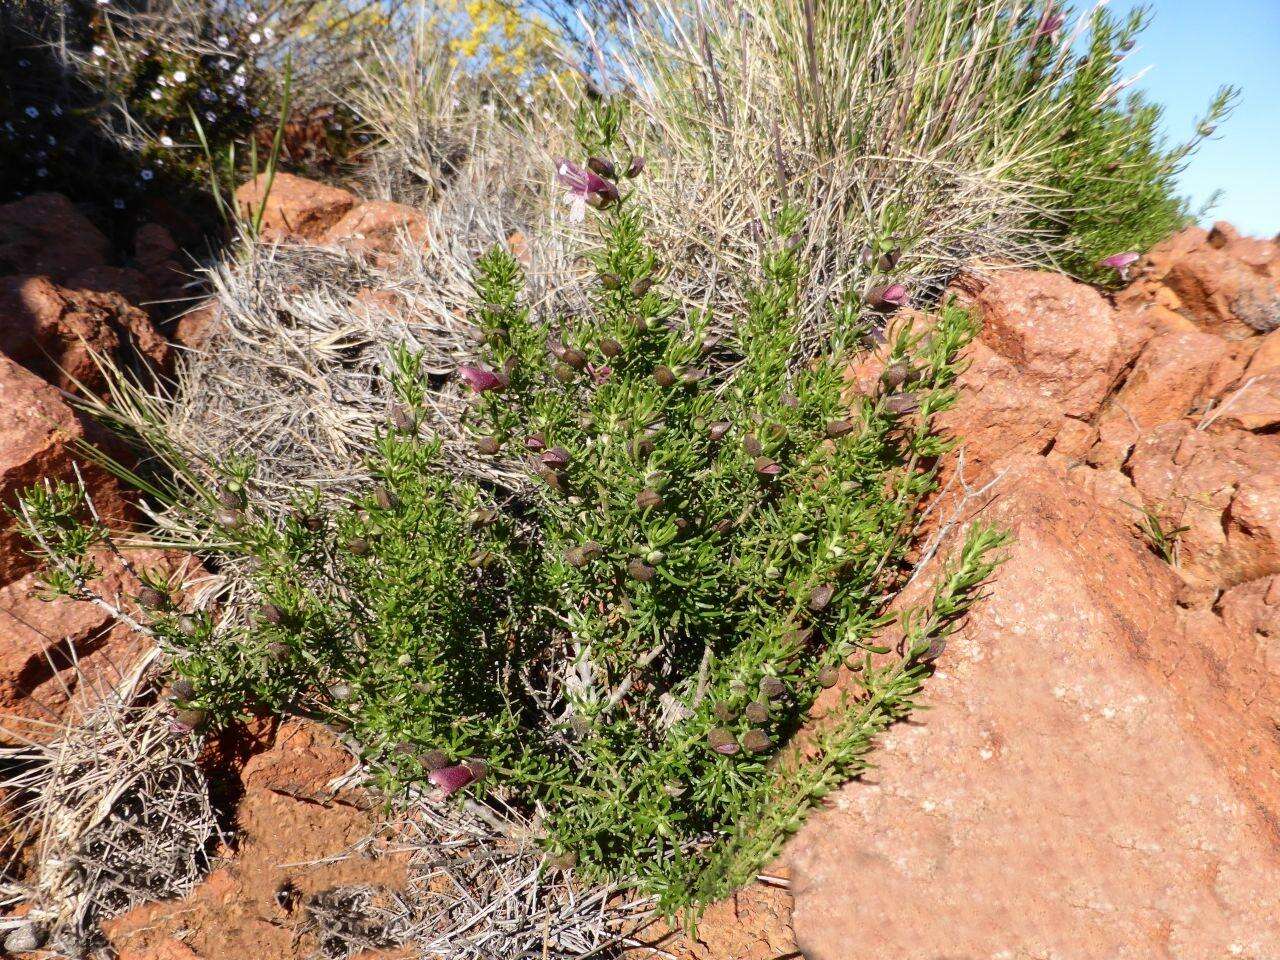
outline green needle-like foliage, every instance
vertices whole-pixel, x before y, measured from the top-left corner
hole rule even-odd
[[[589,310],[540,320],[524,304],[520,266],[497,250],[479,262],[475,319],[484,337],[483,366],[461,368],[476,396],[468,418],[478,454],[525,462],[531,484],[506,500],[439,470],[436,442],[420,439],[416,423],[427,390],[413,353],[398,354],[397,407],[373,457],[376,486],[338,509],[308,498],[282,526],[254,510],[250,465],[240,464],[209,506],[228,554],[252,557],[259,607],[241,627],[158,607],[153,626],[176,654],[185,717],[224,717],[250,706],[314,715],[350,730],[387,791],[470,792],[536,814],[543,842],[561,867],[576,863],[587,876],[628,879],[672,910],[709,901],[748,876],[823,794],[859,768],[873,735],[908,710],[940,642],[990,568],[1000,537],[979,529],[929,609],[907,616],[904,641],[893,649],[875,646],[888,599],[900,584],[916,506],[934,484],[931,466],[947,446],[930,430],[932,416],[952,403],[958,352],[973,333],[967,312],[947,306],[926,336],[904,328],[892,336],[890,374],[876,395],[851,397],[844,349],[873,330],[852,305],[836,308],[837,341],[814,361],[795,357],[803,267],[795,252],[804,218],[792,209],[777,215],[763,274],[730,338],[713,343],[704,316],[686,316],[662,292],[663,265],[645,242],[644,212],[617,171],[642,167],[620,152],[620,113],[610,103],[595,103],[579,123],[605,180],[565,166],[599,212],[599,242],[589,255],[596,278]],[[845,709],[805,754],[788,747],[819,696],[845,676]],[[66,526],[63,503],[50,513],[50,535]]]

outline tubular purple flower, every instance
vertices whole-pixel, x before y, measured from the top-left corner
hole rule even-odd
[[[619,193],[616,185],[588,169],[577,165],[565,158],[561,158],[557,160],[556,175],[560,184],[566,188],[569,199],[573,206],[572,219],[579,220],[584,215],[586,203],[600,209],[619,199]]]
[[[909,298],[907,288],[901,284],[896,283],[874,288],[866,295],[866,303],[874,309],[885,311],[890,311],[905,306]]]
[[[434,786],[438,788],[442,797],[447,797],[471,783],[476,779],[473,771],[467,764],[455,764],[430,771],[428,775],[428,781]]]
[[[458,368],[459,375],[463,377],[475,393],[480,394],[500,390],[506,387],[509,381],[505,374],[498,373],[483,367],[465,365]]]
[[[1055,5],[1050,5],[1045,11],[1037,25],[1033,38],[1038,41],[1043,38],[1055,38],[1065,24],[1065,15],[1058,11]]]
[[[1129,268],[1141,258],[1137,252],[1128,251],[1114,254],[1100,260],[1098,264],[1101,267],[1112,269],[1123,279],[1128,279]]]

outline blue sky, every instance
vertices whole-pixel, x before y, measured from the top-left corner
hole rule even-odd
[[[1269,237],[1280,231],[1280,0],[1146,0],[1154,15],[1129,61],[1134,71],[1150,64],[1151,68],[1139,85],[1166,108],[1165,126],[1172,139],[1183,140],[1218,86],[1226,83],[1242,88],[1243,93],[1234,114],[1199,151],[1182,177],[1183,188],[1198,204],[1219,188],[1225,193],[1209,219],[1229,219],[1246,232]],[[1108,8],[1121,14],[1140,4],[1135,0],[1112,0]]]

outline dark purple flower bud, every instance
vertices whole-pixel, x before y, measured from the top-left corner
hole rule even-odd
[[[732,756],[737,754],[740,748],[732,732],[724,728],[714,728],[707,733],[707,745],[715,752],[727,756]]]
[[[878,262],[879,268],[882,272],[888,273],[894,270],[897,266],[901,258],[901,249],[894,248],[881,255]]]
[[[218,525],[229,529],[233,529],[241,525],[244,519],[241,511],[233,509],[222,508],[215,511],[213,518]]]
[[[563,872],[573,869],[578,863],[578,855],[574,852],[570,851],[550,858],[548,861],[548,866],[556,870]]]
[[[653,378],[661,387],[668,388],[674,386],[676,382],[676,377],[673,371],[667,365],[659,365],[653,372]]]
[[[244,503],[243,491],[239,490],[233,490],[227,487],[221,487],[217,494],[217,499],[220,505],[229,509],[236,509],[242,507]]]
[[[755,472],[763,478],[770,479],[775,478],[782,472],[782,466],[770,458],[761,456],[756,458],[754,465]]]
[[[493,509],[476,509],[471,515],[470,519],[473,526],[480,528],[484,528],[492,525],[497,522],[499,515],[497,511]]]
[[[200,708],[180,708],[175,711],[175,727],[181,732],[188,732],[196,730],[204,724],[208,716],[208,712]]]
[[[904,415],[912,413],[920,408],[920,399],[916,394],[906,392],[892,394],[885,399],[885,410],[892,415]]]
[[[357,556],[365,556],[369,551],[369,544],[366,539],[359,537],[354,537],[347,541],[347,548],[350,553]]]
[[[632,559],[627,566],[627,571],[631,577],[641,582],[649,582],[654,578],[656,571],[654,567],[639,559]]]
[[[280,625],[284,619],[284,614],[280,607],[271,603],[264,603],[259,609],[258,616],[259,620],[265,623],[276,625]]]
[[[827,437],[832,439],[836,439],[847,435],[855,430],[856,426],[855,422],[847,419],[829,421],[824,429]]]
[[[169,599],[167,595],[157,589],[147,586],[143,586],[138,590],[137,599],[140,604],[145,607],[154,610],[161,610],[166,608],[169,604]]]
[[[588,169],[601,177],[607,178],[611,180],[616,179],[616,168],[612,161],[598,156],[593,156],[588,159],[587,164]]]
[[[878,311],[890,312],[906,305],[909,299],[906,287],[901,284],[896,283],[877,287],[868,292],[865,299],[867,305]]]
[[[271,660],[277,663],[282,663],[288,660],[291,655],[291,651],[288,645],[279,641],[273,641],[268,643],[265,649],[268,656]]]
[[[654,282],[652,276],[648,275],[637,279],[631,284],[630,289],[631,294],[637,298],[643,297],[651,288]]]
[[[899,361],[887,366],[881,375],[880,380],[883,385],[891,390],[896,389],[906,382],[911,372],[908,363]]]
[[[810,594],[807,606],[809,610],[816,613],[825,610],[829,605],[835,593],[835,586],[831,584],[825,584],[817,587]]]
[[[714,533],[722,535],[731,531],[735,525],[733,520],[725,517],[713,525],[712,529]]]
[[[401,504],[400,498],[382,486],[378,486],[374,492],[374,500],[380,509],[390,511],[388,510],[398,509]]]
[[[190,680],[180,677],[173,680],[170,686],[170,698],[177,702],[187,702],[195,696],[195,686]]]
[[[743,441],[743,446],[749,456],[756,457],[760,457],[763,453],[763,445],[757,436],[753,433],[749,433],[744,436]]]
[[[828,667],[818,673],[816,680],[819,686],[825,689],[829,689],[833,687],[838,683],[840,675],[838,667]]]
[[[662,496],[656,491],[650,488],[646,488],[636,495],[635,501],[638,508],[644,510],[660,508],[664,503]]]
[[[720,701],[714,705],[712,712],[716,719],[722,723],[730,723],[735,719],[736,715],[734,709],[728,702]]]
[[[438,789],[442,798],[446,798],[471,783],[476,779],[471,769],[465,764],[457,764],[429,771],[428,781]]]
[[[763,724],[768,720],[770,713],[769,705],[766,701],[760,700],[756,700],[747,704],[744,713],[747,720],[752,723],[757,724]]]
[[[777,677],[767,676],[760,681],[760,692],[770,700],[777,700],[786,694],[786,686],[784,682]]]
[[[549,468],[543,467],[537,471],[537,474],[551,489],[561,493],[565,492],[566,488],[565,478],[558,472]]]
[[[572,347],[567,347],[562,350],[561,357],[562,362],[569,366],[576,371],[582,371],[587,365],[587,356],[581,351]]]
[[[566,449],[560,446],[555,446],[543,452],[540,458],[540,462],[546,467],[558,470],[568,465],[571,459],[570,455]]]
[[[601,352],[606,358],[613,359],[620,355],[622,351],[622,345],[616,339],[610,338],[606,338],[600,341],[599,348]]]
[[[567,384],[574,380],[576,372],[572,367],[565,363],[558,363],[553,370],[553,374],[557,381]]]
[[[433,771],[445,768],[451,765],[451,759],[444,751],[437,749],[430,749],[423,753],[419,759],[422,766],[428,771]]]
[[[599,279],[600,285],[605,289],[610,291],[619,289],[621,286],[621,280],[615,273],[600,273]]]
[[[416,419],[410,410],[402,404],[396,404],[392,410],[391,418],[393,427],[398,431],[404,433],[408,433],[416,430]]]
[[[720,442],[728,433],[732,427],[731,423],[727,421],[719,421],[711,424],[708,428],[708,435],[712,442]]]
[[[771,740],[764,730],[752,728],[743,735],[742,742],[743,749],[752,754],[764,752],[770,749],[773,745]]]
[[[508,379],[505,374],[495,372],[483,367],[464,365],[458,368],[459,375],[463,377],[471,388],[477,395],[493,391],[500,391],[508,385]]]
[[[655,446],[654,442],[647,437],[642,437],[635,440],[632,445],[632,453],[635,458],[642,460],[647,458],[654,452]]]
[[[784,635],[784,639],[791,648],[797,650],[804,647],[808,644],[814,633],[813,628],[809,627],[795,627],[788,630]]]
[[[625,174],[627,178],[633,179],[641,174],[645,168],[645,159],[641,156],[633,156],[629,163]]]
[[[682,375],[682,380],[684,384],[692,386],[700,382],[706,375],[705,371],[700,368],[687,368]]]
[[[546,445],[544,436],[540,433],[535,433],[526,437],[524,443],[525,449],[532,452],[538,452],[544,450]]]
[[[483,758],[477,757],[472,757],[463,762],[472,775],[474,781],[479,781],[484,779],[488,776],[489,770],[489,765]]]
[[[476,439],[475,446],[478,452],[489,457],[495,455],[500,451],[502,444],[498,438],[491,436],[484,436]]]

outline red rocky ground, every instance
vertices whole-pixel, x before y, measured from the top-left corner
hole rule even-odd
[[[1049,272],[1005,270],[967,278],[961,286],[985,321],[960,382],[960,402],[939,424],[963,442],[947,463],[930,530],[945,558],[973,518],[999,523],[1016,535],[1007,562],[942,656],[924,695],[929,708],[888,733],[876,751],[874,772],[842,788],[790,843],[770,879],[711,909],[694,940],[666,938],[662,948],[684,957],[760,960],[802,953],[811,960],[1053,957],[1065,960],[1275,958],[1280,950],[1280,443],[1280,247],[1218,227],[1186,230],[1146,254],[1128,287],[1113,297]],[[140,231],[129,263],[112,263],[105,243],[59,198],[45,196],[0,209],[0,327],[0,406],[0,494],[6,504],[33,478],[70,475],[73,442],[87,429],[46,377],[67,386],[59,367],[88,375],[80,338],[110,352],[129,348],[163,365],[168,347],[137,302],[172,273],[174,249],[157,230]],[[305,869],[285,865],[328,857],[369,831],[372,816],[356,798],[326,791],[349,757],[319,730],[290,724],[209,756],[216,775],[239,785],[234,815],[243,836],[238,851],[184,901],[140,908],[108,925],[111,941],[130,960],[298,956],[297,927],[273,898],[282,878],[307,888],[361,879],[395,888],[404,867],[392,856]],[[0,708],[20,717],[61,714],[68,648],[104,667],[129,659],[140,641],[77,604],[41,605],[30,597],[32,565],[8,527],[0,528]],[[422,214],[279,176],[263,221],[268,237],[347,244],[376,259],[394,256],[397,233],[429,242]],[[1179,534],[1168,563],[1138,528],[1145,511]],[[106,476],[90,472],[89,481],[106,509],[125,512],[123,492]],[[867,353],[850,367],[851,389],[871,387],[881,362]],[[182,335],[197,338],[217,312],[193,313]],[[247,185],[237,202],[252,208],[258,187]]]

